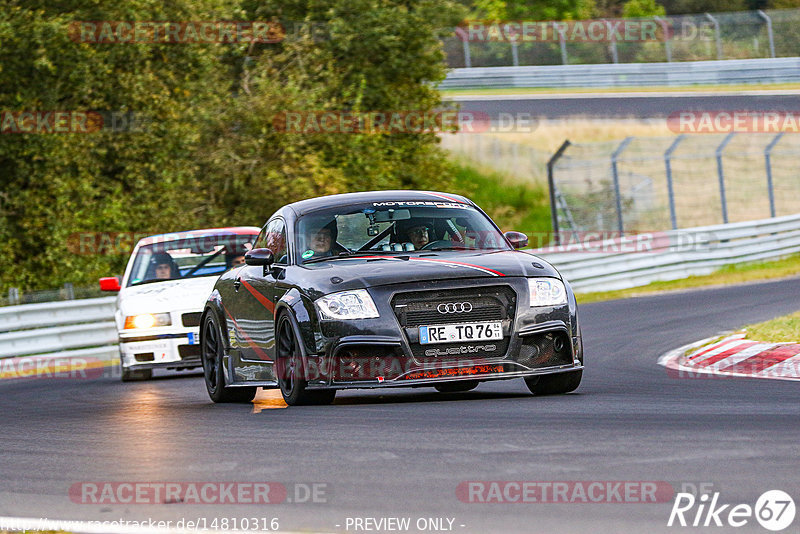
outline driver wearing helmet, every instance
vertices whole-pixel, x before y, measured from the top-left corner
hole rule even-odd
[[[148,271],[147,279],[167,280],[181,277],[180,276],[180,272],[174,260],[171,255],[165,252],[161,252],[153,255],[150,261],[150,265]]]

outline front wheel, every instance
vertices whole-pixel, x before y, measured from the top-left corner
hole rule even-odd
[[[213,313],[209,312],[206,316],[203,326],[201,355],[203,367],[205,384],[210,398],[214,403],[246,403],[252,401],[257,391],[257,387],[226,387],[223,369],[223,362],[224,346],[220,327]]]
[[[582,370],[579,370],[549,375],[536,376],[525,378],[525,382],[529,390],[535,395],[546,395],[563,394],[568,393],[577,389],[581,382],[582,376]]]
[[[316,390],[307,389],[308,384],[303,369],[303,363],[301,341],[296,337],[291,318],[285,312],[278,321],[277,334],[277,354],[276,367],[280,389],[285,402],[290,406],[303,405],[315,405],[332,404],[337,391],[332,389]]]

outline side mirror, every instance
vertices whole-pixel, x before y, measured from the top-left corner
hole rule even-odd
[[[267,248],[256,248],[245,253],[245,261],[247,265],[268,267],[275,262],[274,261],[273,252]]]
[[[503,234],[510,243],[514,249],[519,249],[524,247],[528,245],[528,237],[523,233],[514,231],[510,231]]]
[[[104,277],[99,279],[100,290],[105,291],[118,292],[121,288],[119,279],[116,277]]]

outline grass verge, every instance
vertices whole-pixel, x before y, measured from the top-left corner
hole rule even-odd
[[[547,235],[551,229],[549,198],[545,188],[542,184],[524,182],[485,167],[457,159],[454,163],[455,171],[455,179],[451,192],[463,195],[473,200],[494,220],[503,231],[513,230],[523,232],[530,236]]]
[[[800,312],[794,313],[764,322],[745,327],[747,339],[771,343],[784,342],[795,342],[800,341]]]
[[[575,295],[579,304],[649,295],[670,291],[738,284],[740,283],[781,278],[800,275],[800,254],[796,254],[780,260],[746,263],[726,266],[711,274],[702,276],[693,276],[675,281],[654,282],[648,285],[634,288],[612,291],[579,293]]]

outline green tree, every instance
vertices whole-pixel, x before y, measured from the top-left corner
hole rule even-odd
[[[434,133],[416,134],[321,133],[311,134],[283,133],[272,123],[285,111],[391,112],[432,111],[442,103],[435,84],[446,76],[442,48],[437,36],[457,25],[465,13],[456,4],[442,1],[356,0],[323,0],[310,5],[300,1],[271,1],[245,4],[249,18],[260,20],[279,18],[287,31],[286,38],[278,44],[253,47],[246,52],[249,60],[240,71],[237,96],[215,115],[202,175],[218,177],[204,182],[219,220],[228,222],[245,219],[261,222],[283,203],[318,195],[348,191],[406,188],[448,188],[452,172]]]
[[[664,8],[654,0],[628,0],[623,6],[622,13],[625,18],[640,18],[658,16],[664,16],[666,12]]]
[[[544,1],[536,0],[474,0],[474,6],[480,18],[486,18],[492,20],[578,20],[591,18],[594,14],[595,0],[548,0]]]
[[[70,38],[71,21],[124,20],[215,20],[235,17],[235,7],[217,1],[183,0],[167,3],[139,0],[118,4],[87,1],[68,2],[5,1],[0,9],[5,14],[0,24],[0,111],[29,112],[102,110],[129,113],[150,120],[146,131],[104,131],[92,133],[8,133],[0,136],[0,277],[0,292],[13,285],[29,289],[51,288],[67,281],[85,285],[98,276],[120,271],[126,259],[121,255],[75,255],[66,246],[71,235],[80,232],[115,231],[155,232],[193,227],[196,216],[185,208],[191,180],[196,175],[198,143],[197,110],[205,107],[229,86],[219,61],[223,45],[126,43],[108,44],[77,43]]]
[[[139,0],[114,5],[88,0],[59,2],[4,0],[0,25],[0,111],[106,110],[128,112],[150,120],[145,131],[48,134],[9,134],[0,136],[0,292],[13,285],[28,289],[53,288],[67,281],[84,285],[124,267],[125,255],[76,255],[66,247],[69,237],[80,232],[161,232],[227,224],[260,224],[281,204],[315,195],[384,188],[448,188],[453,172],[433,134],[287,134],[274,127],[275,117],[288,110],[391,111],[431,111],[442,103],[434,85],[446,75],[439,36],[463,19],[465,11],[450,1],[418,0],[322,0],[315,2],[177,0],[169,3]],[[71,21],[131,21],[281,20],[287,29],[286,38],[278,44],[79,43],[69,39]],[[323,33],[304,31],[301,23],[314,23]]]

